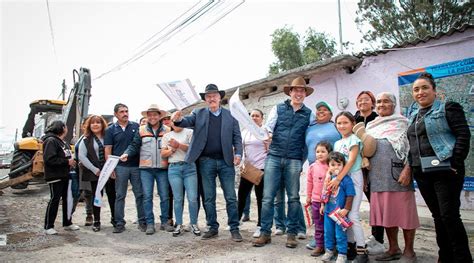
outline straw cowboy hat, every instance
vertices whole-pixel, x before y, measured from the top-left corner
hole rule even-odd
[[[285,86],[284,87],[284,93],[289,96],[289,94],[292,88],[305,88],[306,94],[306,96],[308,96],[312,94],[314,90],[312,87],[308,86],[307,85],[305,80],[303,77],[299,76],[292,81],[291,85]]]
[[[160,110],[157,104],[151,104],[148,108],[148,109],[141,112],[142,116],[145,117],[146,117],[148,112],[158,112],[160,115],[160,117],[166,116],[167,112],[163,110]]]
[[[215,93],[219,93],[221,98],[222,99],[223,99],[225,95],[225,91],[220,91],[217,86],[218,85],[212,84],[208,84],[205,89],[205,92],[203,93],[199,93],[201,97],[202,100],[205,100],[205,96],[206,94]]]

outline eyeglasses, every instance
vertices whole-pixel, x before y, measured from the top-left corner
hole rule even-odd
[[[372,100],[369,98],[362,98],[355,100],[359,103],[360,102],[369,102]]]

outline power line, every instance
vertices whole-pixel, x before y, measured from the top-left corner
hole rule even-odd
[[[228,15],[243,4],[244,2],[245,4],[245,0],[242,0],[242,1],[232,8],[230,9],[202,30],[201,31],[190,36],[178,44],[180,46],[184,44],[197,35],[203,33],[213,26],[218,22]],[[161,58],[167,55],[170,51],[168,51],[160,55],[159,59],[153,62],[153,63],[157,63]]]
[[[141,44],[140,45],[137,49],[141,48],[143,46],[149,41],[161,33],[167,28],[177,21],[179,19],[182,17],[197,6],[203,0],[201,0],[194,5],[179,16],[176,18],[163,28],[161,30],[154,34],[148,39]]]
[[[50,1],[46,0],[47,11],[48,15],[50,31],[52,42],[53,49],[54,55],[57,61],[57,56],[56,49],[54,33],[53,28],[51,16],[50,11],[49,2]]]
[[[109,70],[101,74],[93,80],[99,79],[106,75],[115,71],[118,71],[143,57],[158,47],[165,42],[169,40],[169,38],[179,32],[184,28],[188,26],[205,14],[220,3],[222,1],[218,1],[216,4],[212,4],[216,1],[211,0],[192,14],[186,18],[167,33],[155,40],[123,62],[113,67]],[[164,30],[164,29],[153,35],[155,36]],[[192,9],[192,8],[180,16],[181,17]],[[150,39],[149,39],[143,43],[147,43]],[[165,28],[169,27],[168,24]],[[177,19],[173,20],[176,21]]]

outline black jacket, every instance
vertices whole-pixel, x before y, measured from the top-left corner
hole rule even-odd
[[[94,142],[94,138],[84,137],[83,142],[85,144],[87,151],[87,158],[94,166],[100,168],[98,169],[102,169],[102,166],[96,153],[93,146]],[[91,171],[84,166],[80,164],[80,168],[82,171],[82,181],[98,181],[98,177]]]
[[[356,112],[354,116],[356,120],[356,123],[363,122],[364,122],[364,126],[367,126],[368,123],[373,120],[377,117],[378,117],[378,114],[376,112],[372,111],[372,113],[367,117],[362,116],[360,113],[360,111],[356,111]]]
[[[51,133],[48,133],[42,138],[43,142],[44,175],[46,181],[51,181],[55,180],[60,179],[64,180],[69,178],[69,170],[70,172],[69,160],[71,156],[70,146],[68,145],[57,136]]]

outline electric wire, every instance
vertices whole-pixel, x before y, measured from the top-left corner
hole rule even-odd
[[[177,25],[175,27],[165,34],[151,43],[146,46],[148,47],[143,48],[138,52],[132,56],[128,59],[107,71],[101,74],[93,80],[99,79],[106,75],[116,71],[120,70],[143,57],[148,54],[155,49],[165,42],[169,40],[169,38],[179,32],[184,28],[188,26],[194,22],[212,9],[217,5],[212,3],[216,1],[211,0]],[[222,1],[218,1],[217,4],[218,4]]]
[[[242,1],[232,8],[228,10],[222,15],[215,20],[210,24],[199,32],[192,35],[185,39],[177,45],[180,46],[181,46],[197,35],[203,33],[213,26],[218,22],[231,13],[239,7],[244,3],[245,3],[245,0],[242,0]],[[156,63],[162,58],[167,55],[170,51],[168,51],[164,53],[157,59],[159,60],[154,61],[153,64]]]

